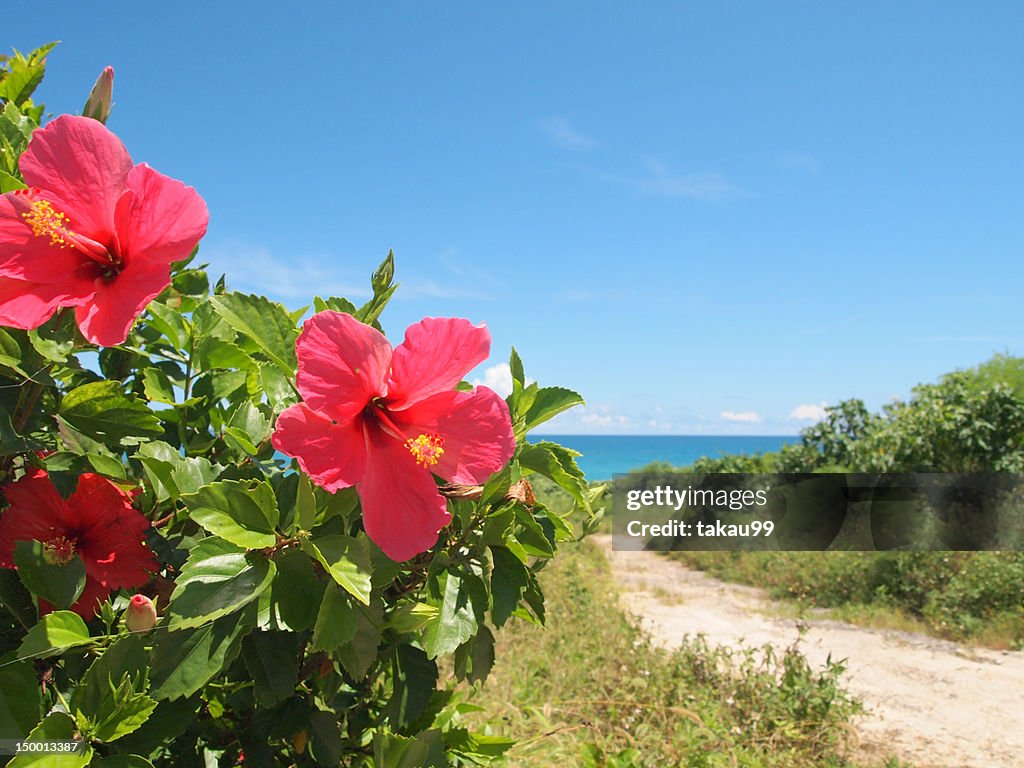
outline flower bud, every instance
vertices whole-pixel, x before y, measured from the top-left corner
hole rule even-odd
[[[83,110],[83,115],[105,123],[109,117],[112,107],[112,93],[114,74],[113,67],[107,66],[103,70],[93,86]]]
[[[136,594],[131,597],[127,610],[124,615],[125,626],[132,632],[149,631],[157,624],[157,614],[155,605],[149,597],[141,594]]]

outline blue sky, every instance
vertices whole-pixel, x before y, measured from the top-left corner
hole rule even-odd
[[[4,47],[24,50],[60,38],[40,95],[52,112],[78,111],[102,66],[114,65],[116,109],[109,123],[135,157],[198,188],[213,214],[201,255],[229,276],[229,285],[301,306],[316,292],[360,297],[375,265],[393,247],[402,287],[383,320],[393,340],[422,315],[457,315],[488,323],[494,338],[493,357],[475,376],[500,383],[510,345],[518,347],[531,378],[580,390],[589,406],[552,425],[555,432],[788,434],[809,423],[822,404],[859,396],[875,407],[946,371],[979,363],[998,350],[1021,354],[1024,329],[1021,294],[1024,137],[1024,5],[1017,3],[387,3],[170,3],[44,4],[15,1],[7,6]]]

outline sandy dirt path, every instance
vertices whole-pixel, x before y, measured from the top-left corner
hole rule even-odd
[[[809,619],[800,621],[806,628],[800,647],[814,667],[821,668],[829,657],[847,660],[846,688],[862,700],[869,712],[856,724],[865,756],[895,755],[919,768],[1024,768],[1024,653],[976,649],[920,635],[894,631],[868,629],[834,621]],[[610,536],[597,536],[593,539],[608,555],[620,588],[623,607],[637,618],[658,643],[670,647],[679,644],[683,636],[703,633],[715,644],[757,646],[769,643],[783,650],[800,636],[797,619],[780,617],[777,605],[758,589],[726,583],[650,552],[612,552]]]

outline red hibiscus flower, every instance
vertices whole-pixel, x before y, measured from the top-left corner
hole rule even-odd
[[[330,492],[354,485],[361,499],[365,531],[391,559],[402,562],[432,547],[451,516],[431,474],[456,483],[481,484],[511,458],[515,445],[507,403],[494,392],[482,386],[466,392],[454,390],[463,377],[489,355],[490,335],[485,326],[475,326],[465,319],[427,318],[409,327],[403,343],[393,349],[383,334],[344,313],[324,311],[307,320],[297,343],[298,364],[297,387],[305,401],[290,407],[279,416],[272,441],[276,449],[295,458],[316,483]]]
[[[13,568],[15,544],[20,541],[40,541],[53,562],[66,562],[77,554],[85,564],[86,582],[83,592],[71,609],[87,619],[94,615],[100,602],[116,589],[137,587],[147,582],[158,567],[158,561],[142,540],[149,523],[143,515],[132,507],[132,497],[107,479],[91,473],[81,475],[75,492],[66,500],[62,498],[45,472],[38,470],[1,489],[10,506],[0,514],[0,567]],[[40,600],[40,613],[49,613],[54,607]]]
[[[29,329],[42,325],[60,307],[74,307],[79,328],[91,343],[107,346],[123,343],[136,316],[170,283],[170,263],[186,258],[207,230],[208,212],[205,203],[195,190],[142,164],[135,165],[120,140],[101,123],[91,118],[63,115],[35,132],[19,163],[28,188],[0,195],[0,324]]]

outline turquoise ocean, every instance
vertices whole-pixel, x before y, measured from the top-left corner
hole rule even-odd
[[[747,454],[777,451],[785,444],[799,442],[799,436],[708,436],[704,435],[656,436],[630,435],[538,435],[531,435],[530,441],[551,440],[573,449],[583,455],[576,460],[589,481],[610,480],[614,474],[625,473],[656,461],[665,462],[677,467],[688,465],[697,459],[706,456],[714,458],[732,454]]]

